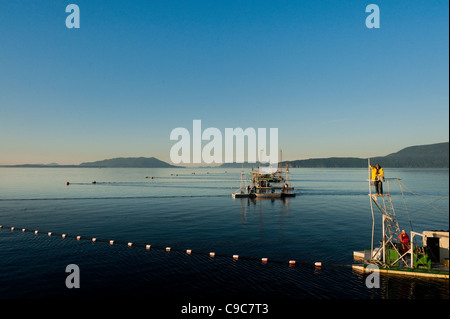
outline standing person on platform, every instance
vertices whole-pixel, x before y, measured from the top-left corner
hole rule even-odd
[[[378,164],[376,164],[375,167],[374,167],[370,165],[371,173],[371,180],[375,181],[374,182],[376,193],[378,195],[383,195],[383,190],[382,183],[384,179],[384,172],[382,167]]]

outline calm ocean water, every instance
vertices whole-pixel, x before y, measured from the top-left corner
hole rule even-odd
[[[222,300],[371,299],[449,298],[448,281],[381,275],[381,289],[368,289],[365,284],[365,275],[351,270],[353,251],[370,247],[371,221],[366,169],[291,169],[290,179],[297,196],[283,201],[232,199],[231,195],[240,185],[240,169],[114,169],[74,168],[0,168],[0,225],[16,227],[14,231],[4,227],[0,231],[0,298],[98,298],[117,297],[185,300],[189,298]],[[391,192],[401,228],[419,230],[449,229],[449,169],[385,169],[387,177],[400,177],[405,187],[407,210],[405,210],[399,187],[392,187]],[[69,289],[65,287],[66,267],[71,263],[80,267],[80,289]],[[81,236],[84,240],[54,235],[48,237],[47,233]],[[22,232],[21,227],[46,233]],[[288,260],[297,260],[297,266],[289,267]],[[153,247],[148,250],[138,244],[149,244]],[[316,261],[322,262],[322,268],[313,267]],[[266,264],[260,263],[263,256],[270,261]],[[238,260],[231,258],[236,254],[243,257]],[[192,249],[192,255],[185,254],[186,249]],[[212,259],[208,252],[216,252]],[[92,237],[100,239],[92,243]],[[169,253],[164,247],[172,247]]]

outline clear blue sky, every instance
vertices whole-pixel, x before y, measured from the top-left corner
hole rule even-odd
[[[283,151],[283,159],[341,156],[367,157],[387,154],[408,146],[449,141],[449,0],[397,1],[358,1],[354,0],[282,1],[215,0],[207,1],[81,1],[18,1],[0,0],[0,164],[57,162],[64,165],[115,157],[154,156],[169,162],[169,152],[174,142],[169,140],[170,130],[182,126],[192,131],[192,120],[201,119],[203,128],[216,127],[223,131],[227,127],[277,127],[279,131],[279,146]],[[367,29],[365,7],[372,2],[380,7],[380,29]],[[66,6],[71,3],[79,5],[81,28],[66,29]]]

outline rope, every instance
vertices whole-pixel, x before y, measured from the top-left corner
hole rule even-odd
[[[220,257],[225,258],[232,258],[237,262],[238,260],[259,261],[263,264],[267,264],[268,262],[277,264],[286,265],[286,264],[291,268],[299,266],[313,268],[316,274],[324,268],[321,262],[317,262],[313,263],[309,262],[300,262],[293,260],[287,261],[268,258],[260,258],[252,256],[231,255],[212,252],[185,250],[180,248],[176,248],[157,246],[141,243],[137,243],[100,239],[102,238],[93,238],[85,236],[56,233],[36,230],[31,230],[23,228],[16,228],[16,227],[0,225],[0,231],[4,228],[12,231],[19,230],[23,232],[31,232],[36,235],[41,234],[46,234],[49,236],[59,236],[63,238],[72,238],[79,241],[84,240],[88,240],[94,242],[99,242],[108,243],[111,245],[121,245],[131,247],[139,247],[144,248],[147,250],[163,250],[167,252],[175,251],[178,252],[184,252],[188,255],[194,254],[208,256],[212,258]],[[326,269],[331,269],[337,271],[338,268],[353,268],[354,265],[350,264],[328,264]],[[373,260],[376,264],[379,261]]]
[[[441,213],[441,212],[438,208],[431,204],[431,202],[428,202],[424,200],[423,199],[424,196],[416,192],[410,188],[405,184],[403,182],[403,185],[408,191],[414,195],[418,196],[418,197],[421,201],[427,205],[428,205],[436,211],[436,212]],[[442,196],[433,202],[435,202],[449,196],[449,194]]]
[[[128,196],[120,197],[122,196],[104,197],[77,197],[47,198],[10,198],[0,199],[0,201],[36,201],[59,200],[85,200],[112,199],[110,200],[117,199],[141,199],[164,198],[193,198],[216,197],[229,197],[230,195],[219,194],[217,195],[181,195],[159,196]]]
[[[402,185],[402,184],[399,179],[398,181],[402,195],[403,200],[409,223],[412,231],[414,230],[413,227],[409,212],[407,206],[406,201],[403,190]]]

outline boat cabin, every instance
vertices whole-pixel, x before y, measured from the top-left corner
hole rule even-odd
[[[432,262],[436,262],[441,264],[445,264],[446,259],[448,263],[449,253],[449,231],[422,231],[423,239],[423,246],[427,247],[427,251],[430,258]]]

